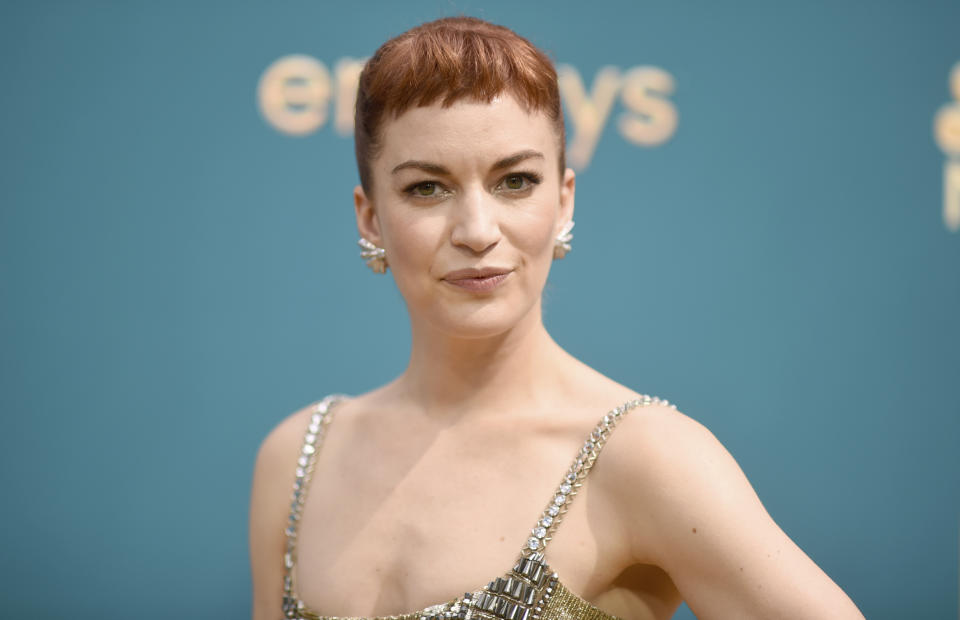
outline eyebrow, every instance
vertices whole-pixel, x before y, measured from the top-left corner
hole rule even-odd
[[[400,164],[393,168],[392,175],[402,170],[413,168],[434,174],[450,176],[450,171],[442,165],[420,160],[409,160]],[[534,158],[545,159],[544,155],[538,151],[530,149],[518,152],[499,160],[492,165],[492,170],[500,170],[509,168],[518,163],[525,160]]]
[[[508,168],[522,161],[534,158],[545,159],[544,155],[541,152],[533,150],[523,150],[500,160],[495,163],[492,168],[494,170],[499,170]]]

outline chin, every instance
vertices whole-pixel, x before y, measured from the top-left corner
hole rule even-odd
[[[479,339],[495,337],[503,334],[523,323],[529,314],[532,306],[522,307],[515,304],[498,304],[494,303],[482,307],[464,308],[466,307],[440,309],[435,315],[427,319],[431,326],[449,336],[466,339]]]
[[[446,317],[442,320],[435,322],[434,326],[449,336],[465,339],[480,339],[496,337],[509,331],[519,323],[518,317],[508,317],[504,316],[484,318],[473,316],[467,317]]]
[[[405,291],[401,287],[401,293],[404,297],[413,322],[449,337],[464,339],[480,339],[497,337],[526,324],[539,312],[540,293],[543,289],[531,285],[535,283],[509,279],[505,286],[488,295],[477,295],[452,289],[448,284],[440,284],[438,289],[433,286]]]

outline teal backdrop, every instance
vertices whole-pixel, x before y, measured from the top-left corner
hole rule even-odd
[[[960,236],[944,219],[945,170],[960,155],[940,146],[933,128],[938,109],[956,105],[949,78],[960,57],[960,4],[955,1],[665,2],[554,2],[542,5],[458,0],[403,2],[7,2],[0,3],[0,405],[0,616],[12,618],[241,618],[250,615],[247,525],[250,475],[259,441],[282,417],[330,392],[360,393],[386,382],[405,368],[409,339],[405,308],[390,276],[373,276],[359,260],[351,197],[357,179],[350,136],[338,132],[333,117],[306,135],[290,136],[266,119],[258,95],[259,79],[279,58],[303,53],[332,70],[341,58],[366,58],[383,40],[425,20],[463,13],[510,25],[579,73],[588,92],[603,67],[656,67],[673,78],[672,92],[655,95],[677,113],[669,138],[645,147],[625,139],[618,123],[633,112],[619,94],[578,181],[574,250],[553,269],[545,296],[545,320],[553,336],[572,353],[623,384],[667,399],[712,430],[739,462],[774,519],[873,619],[957,618],[960,489]]]

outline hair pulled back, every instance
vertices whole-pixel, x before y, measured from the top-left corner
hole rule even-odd
[[[445,18],[423,24],[385,42],[366,63],[360,77],[355,109],[355,150],[361,184],[368,196],[372,189],[371,162],[377,155],[380,146],[379,133],[384,119],[389,115],[395,118],[412,107],[428,106],[438,101],[446,108],[463,99],[487,103],[506,91],[529,111],[544,112],[553,123],[559,142],[561,177],[565,164],[564,149],[565,131],[556,71],[546,54],[510,29],[475,18],[466,16]]]

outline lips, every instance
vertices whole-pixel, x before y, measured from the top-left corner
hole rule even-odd
[[[496,288],[508,277],[512,270],[498,267],[477,268],[458,270],[450,272],[444,276],[443,280],[451,285],[474,292],[487,292]]]
[[[457,270],[447,273],[442,279],[452,281],[468,279],[479,279],[506,274],[513,270],[499,267],[485,267],[480,269],[474,268]]]

